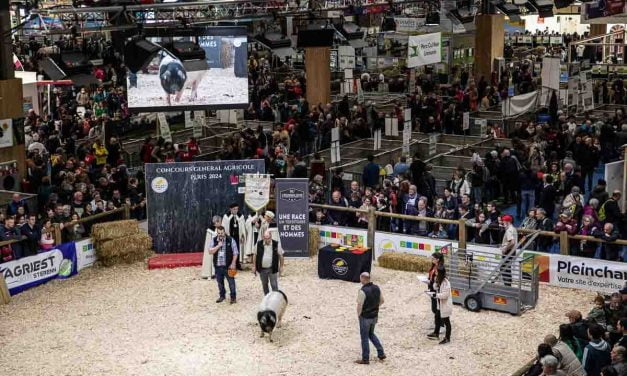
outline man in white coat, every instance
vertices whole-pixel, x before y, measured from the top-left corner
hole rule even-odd
[[[251,260],[255,250],[257,243],[261,238],[260,233],[261,235],[260,229],[263,218],[259,213],[254,213],[253,211],[245,221],[245,231],[246,235],[243,250],[245,260]]]
[[[201,270],[201,278],[205,279],[214,278],[215,276],[215,272],[213,268],[213,258],[209,251],[212,246],[212,241],[216,234],[215,228],[222,225],[222,218],[218,216],[213,216],[212,220],[212,224],[206,231],[206,238],[204,248],[203,258]]]
[[[236,203],[232,203],[229,207],[229,211],[222,217],[222,225],[225,229],[226,235],[232,237],[236,243],[239,249],[241,249],[245,243],[246,231],[245,219],[243,215],[239,213],[239,205]],[[241,262],[244,262],[244,257],[243,252],[241,252],[237,262],[237,268],[241,271]]]

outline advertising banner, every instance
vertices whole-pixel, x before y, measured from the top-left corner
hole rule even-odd
[[[201,252],[204,245],[205,231],[211,224],[211,219],[214,215],[223,216],[231,203],[236,203],[243,208],[244,174],[264,173],[265,169],[265,161],[258,158],[250,160],[204,161],[169,163],[156,163],[146,164],[146,182],[148,229],[157,253],[188,252]]]
[[[547,282],[551,285],[569,288],[589,290],[609,294],[616,292],[622,288],[627,280],[627,264],[620,262],[615,262],[604,260],[535,252],[529,251],[524,251],[523,256],[533,254],[536,256],[535,263],[539,266],[540,282]]]
[[[542,63],[542,70],[541,74],[542,82],[542,86],[550,88],[554,90],[559,90],[560,82],[560,59],[556,58],[544,57]]]
[[[403,234],[397,234],[377,231],[375,234],[375,260],[385,252],[405,253],[428,257],[434,252],[448,253],[448,247],[453,243],[444,239],[436,239],[424,237],[410,236]]]
[[[533,110],[536,106],[536,102],[538,98],[538,91],[532,92],[507,98],[502,104],[502,114],[506,117],[510,117],[518,115]]]
[[[91,238],[87,238],[82,240],[75,242],[76,257],[77,271],[81,272],[80,271],[85,268],[93,266],[96,261],[96,255],[94,246],[93,242]]]
[[[328,226],[324,225],[322,226],[310,226],[319,230],[320,238],[320,242],[319,246],[322,247],[332,244],[339,244],[354,247],[354,246],[361,247],[367,247],[368,241],[368,235],[367,230],[361,229],[337,226]]]
[[[276,179],[275,193],[277,210],[277,225],[280,239],[280,243],[286,257],[309,257],[309,226],[308,179],[297,179]]]
[[[438,63],[441,62],[441,33],[431,33],[433,34],[428,34],[416,36],[410,36],[408,42],[407,67],[409,68]]]
[[[193,128],[193,137],[198,138],[202,137],[203,135],[203,127],[205,123],[205,115],[204,111],[194,111]]]
[[[247,206],[253,211],[257,212],[264,208],[268,204],[270,197],[270,186],[271,182],[270,175],[260,174],[245,174],[244,200]]]
[[[56,278],[63,279],[71,277],[77,273],[76,260],[76,251],[74,242],[69,242],[57,246],[53,249],[39,254],[0,264],[0,272],[4,275],[9,291],[13,295]]]

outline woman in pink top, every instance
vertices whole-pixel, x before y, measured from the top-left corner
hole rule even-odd
[[[42,235],[39,244],[41,250],[45,251],[53,248],[54,244],[53,230],[51,221],[49,219],[44,222],[42,229]]]

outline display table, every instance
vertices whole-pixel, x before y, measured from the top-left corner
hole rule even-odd
[[[318,276],[322,279],[338,279],[348,281],[359,282],[361,272],[371,272],[372,258],[372,253],[370,249],[364,248],[357,248],[345,247],[337,245],[329,245],[320,249],[318,253]]]

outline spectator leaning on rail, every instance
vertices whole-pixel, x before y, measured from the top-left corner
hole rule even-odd
[[[558,369],[563,371],[567,376],[585,376],[585,372],[581,363],[575,354],[566,343],[558,339],[553,335],[547,335],[544,340],[545,343],[551,346],[553,354],[559,362]]]

